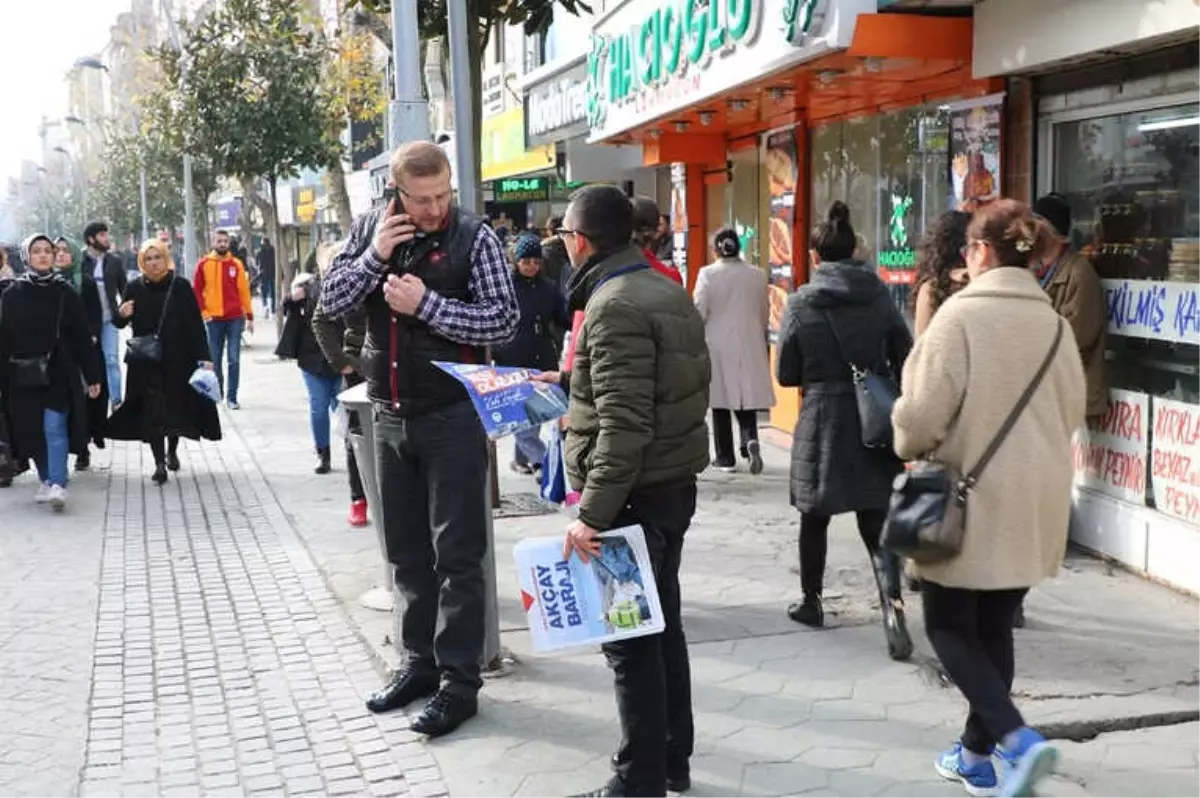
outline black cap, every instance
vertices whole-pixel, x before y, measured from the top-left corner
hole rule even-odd
[[[1069,236],[1071,228],[1071,209],[1067,200],[1063,195],[1056,193],[1050,193],[1036,200],[1033,205],[1032,209],[1034,213],[1049,222],[1060,236],[1065,237]]]

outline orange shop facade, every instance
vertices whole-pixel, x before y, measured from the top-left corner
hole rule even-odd
[[[641,145],[644,166],[669,169],[676,260],[691,290],[699,268],[712,260],[709,241],[718,227],[733,226],[742,240],[744,258],[769,272],[772,342],[789,294],[808,279],[808,232],[835,198],[848,202],[860,237],[860,257],[879,266],[898,303],[905,305],[912,280],[915,244],[927,222],[968,197],[985,198],[1001,192],[1002,81],[972,79],[972,19],[880,13],[875,0],[628,0],[610,7],[594,24],[588,63],[587,101],[591,143]],[[799,391],[777,387],[771,426],[790,431],[799,413]]]

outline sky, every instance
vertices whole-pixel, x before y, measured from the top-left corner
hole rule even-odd
[[[131,8],[131,0],[0,0],[0,29],[5,41],[3,65],[5,71],[0,81],[0,185],[6,186],[8,177],[19,177],[21,160],[40,160],[38,129],[42,115],[57,119],[65,114],[67,105],[66,74],[77,58],[97,54],[106,44],[118,14]]]

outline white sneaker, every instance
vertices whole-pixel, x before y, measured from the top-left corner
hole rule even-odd
[[[55,512],[61,512],[65,507],[68,495],[66,488],[58,485],[52,485],[49,490],[49,502]]]
[[[50,494],[51,486],[47,483],[41,483],[35,494],[35,502],[39,504],[44,504],[50,502]]]

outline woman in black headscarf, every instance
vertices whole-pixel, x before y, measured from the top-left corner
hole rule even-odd
[[[99,343],[103,319],[101,300],[99,288],[92,276],[85,273],[80,264],[80,250],[76,243],[64,236],[60,236],[55,241],[55,270],[75,291],[81,298],[88,324],[91,355],[97,362],[97,366],[102,377],[100,394],[95,398],[88,398],[87,406],[88,439],[99,449],[105,448],[109,395],[102,351]],[[87,471],[90,466],[90,455],[86,440],[82,450],[71,449],[76,454],[75,471]]]
[[[221,428],[215,404],[194,390],[188,381],[198,366],[211,369],[210,355],[200,310],[191,284],[176,273],[168,246],[156,239],[149,239],[142,246],[137,260],[143,276],[129,284],[114,323],[121,328],[132,325],[133,340],[158,336],[160,353],[157,359],[134,353],[145,348],[133,345],[126,360],[128,367],[125,401],[109,420],[109,437],[115,440],[143,441],[149,444],[155,461],[154,482],[160,486],[168,480],[168,471],[178,471],[181,465],[177,453],[179,438],[221,440]]]
[[[0,297],[0,391],[3,395],[14,459],[19,463],[31,459],[35,462],[41,483],[35,498],[40,503],[50,503],[55,510],[62,510],[67,501],[67,461],[69,451],[85,449],[87,432],[85,396],[99,396],[101,376],[91,355],[90,334],[82,302],[69,285],[54,270],[55,245],[47,235],[36,234],[22,243],[23,256],[30,269]]]

